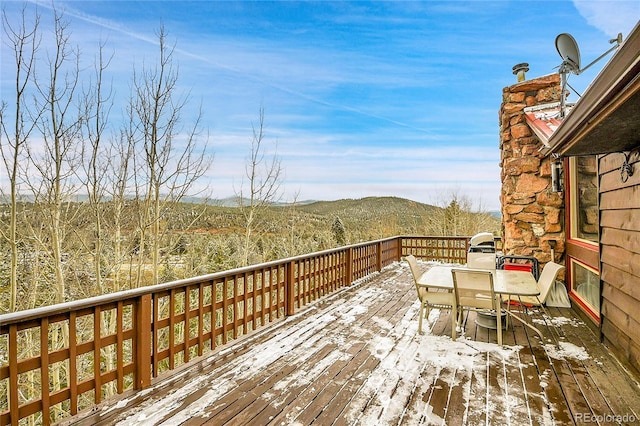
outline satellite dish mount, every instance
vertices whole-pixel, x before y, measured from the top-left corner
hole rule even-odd
[[[562,93],[560,102],[561,106],[560,116],[564,119],[565,113],[565,93],[567,84],[568,74],[571,73],[578,75],[589,68],[608,54],[619,47],[622,42],[622,35],[620,32],[616,38],[609,40],[609,44],[616,44],[585,67],[581,68],[580,52],[576,40],[569,33],[562,33],[557,36],[555,42],[556,48],[563,61],[559,67],[559,71],[561,78],[561,83]]]

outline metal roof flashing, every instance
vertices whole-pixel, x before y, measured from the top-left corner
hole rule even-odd
[[[553,102],[529,107],[525,107],[523,111],[525,115],[526,122],[544,146],[539,150],[546,154],[551,148],[549,140],[553,134],[562,122],[561,113],[561,102]],[[565,115],[570,111],[574,104],[565,104]]]

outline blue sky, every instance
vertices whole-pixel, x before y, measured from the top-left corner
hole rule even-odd
[[[111,114],[114,128],[129,93],[132,70],[157,59],[157,30],[162,24],[176,47],[174,59],[179,68],[181,90],[190,91],[191,107],[182,116],[187,123],[201,102],[205,127],[209,132],[214,162],[205,179],[215,197],[232,196],[240,187],[252,134],[252,124],[257,124],[260,107],[264,109],[266,143],[270,150],[276,149],[285,173],[282,186],[284,198],[328,200],[369,196],[397,196],[437,205],[447,201],[452,193],[467,197],[482,209],[498,210],[500,189],[498,112],[503,88],[516,82],[512,66],[523,61],[530,64],[529,78],[554,73],[561,61],[553,44],[557,33],[570,32],[580,45],[583,65],[590,62],[610,47],[608,41],[621,31],[626,37],[640,17],[640,1],[500,1],[357,2],[111,1],[54,1],[70,23],[71,41],[81,47],[83,66],[89,68],[101,40],[114,57],[106,74],[113,83],[116,103]],[[13,72],[3,33],[1,93],[9,93]],[[579,76],[571,76],[571,85],[582,92],[605,63],[606,59]],[[51,1],[37,2],[44,31],[52,31]],[[18,18],[23,2],[2,1],[8,16]]]

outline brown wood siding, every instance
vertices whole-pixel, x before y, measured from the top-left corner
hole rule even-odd
[[[599,160],[600,249],[602,292],[601,319],[603,339],[618,355],[622,360],[640,370],[640,319],[637,314],[640,310],[640,155],[636,150],[628,157],[635,173],[622,183],[620,168],[626,156],[621,153],[614,153],[602,156]]]

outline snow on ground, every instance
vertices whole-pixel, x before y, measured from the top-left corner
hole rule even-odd
[[[188,380],[160,399],[146,401],[120,425],[177,425],[195,416],[201,416],[206,407],[214,407],[221,397],[247,380],[251,379],[280,360],[301,365],[329,341],[339,347],[307,371],[300,370],[281,378],[272,391],[261,395],[275,405],[280,403],[273,393],[291,386],[300,386],[319,376],[329,366],[341,359],[352,356],[348,350],[356,345],[364,343],[372,356],[380,360],[380,364],[364,380],[344,415],[345,419],[352,424],[387,424],[393,419],[402,418],[404,423],[413,424],[420,422],[442,424],[442,420],[433,414],[429,399],[417,397],[408,410],[404,406],[418,388],[427,389],[439,380],[447,380],[450,389],[458,385],[464,388],[466,404],[465,413],[480,413],[489,417],[491,410],[505,410],[508,419],[512,414],[512,410],[529,410],[527,395],[508,395],[509,389],[505,385],[504,401],[497,406],[486,398],[477,397],[477,392],[487,392],[487,379],[474,372],[490,361],[504,367],[511,366],[520,367],[519,346],[500,346],[468,339],[463,335],[453,342],[450,337],[434,335],[428,329],[435,324],[440,312],[432,308],[423,336],[417,333],[417,316],[419,304],[416,300],[396,324],[375,316],[365,323],[358,323],[359,317],[367,313],[374,302],[391,296],[394,285],[367,286],[367,279],[354,284],[358,291],[344,291],[328,299],[332,302],[324,304],[317,314],[298,318],[295,327],[282,327],[269,339],[254,346],[252,350],[230,360],[226,366]],[[550,356],[560,359],[568,357],[583,359],[587,356],[584,349],[560,342],[560,346],[544,345]],[[386,269],[385,282],[391,282],[408,273],[406,263],[397,263]],[[323,330],[330,323],[339,323],[341,332],[327,335]],[[185,406],[185,399],[198,388],[201,395],[197,401]],[[286,415],[294,425],[297,414],[295,409]],[[549,319],[557,324],[561,324],[561,319]],[[295,315],[282,322],[295,321]],[[539,378],[544,386],[544,374]],[[548,414],[543,413],[543,420],[547,420]]]
[[[547,353],[550,357],[555,359],[562,360],[570,358],[578,360],[585,360],[590,358],[584,347],[580,347],[568,342],[564,342],[560,341],[557,346],[552,344],[545,344],[544,346]]]
[[[550,317],[545,314],[543,319],[533,318],[532,322],[543,325],[550,325],[556,327],[561,327],[566,325],[570,325],[574,327],[580,327],[586,325],[581,320],[577,319],[572,319],[564,317]]]
[[[417,334],[417,324],[415,319],[420,304],[414,303],[394,331],[403,330],[403,336],[389,351],[385,350],[392,346],[385,342],[385,337],[374,338],[373,343],[376,353],[382,360],[380,366],[372,372],[358,393],[356,398],[350,405],[345,417],[350,422],[364,425],[375,424],[388,424],[403,416],[408,424],[415,424],[421,421],[430,424],[442,424],[442,420],[435,416],[429,403],[417,398],[417,407],[409,412],[405,412],[405,404],[418,385],[424,387],[432,385],[438,380],[448,377],[450,389],[465,381],[468,401],[476,401],[480,404],[482,399],[474,397],[475,388],[471,388],[471,377],[480,359],[488,353],[494,354],[504,363],[519,365],[518,354],[519,346],[501,347],[497,345],[469,340],[463,336],[452,342],[450,337],[433,335],[428,332],[421,336]],[[428,324],[435,324],[440,311],[432,308]],[[482,411],[485,407],[477,406],[466,408]],[[486,388],[486,383],[481,383],[477,388]]]

